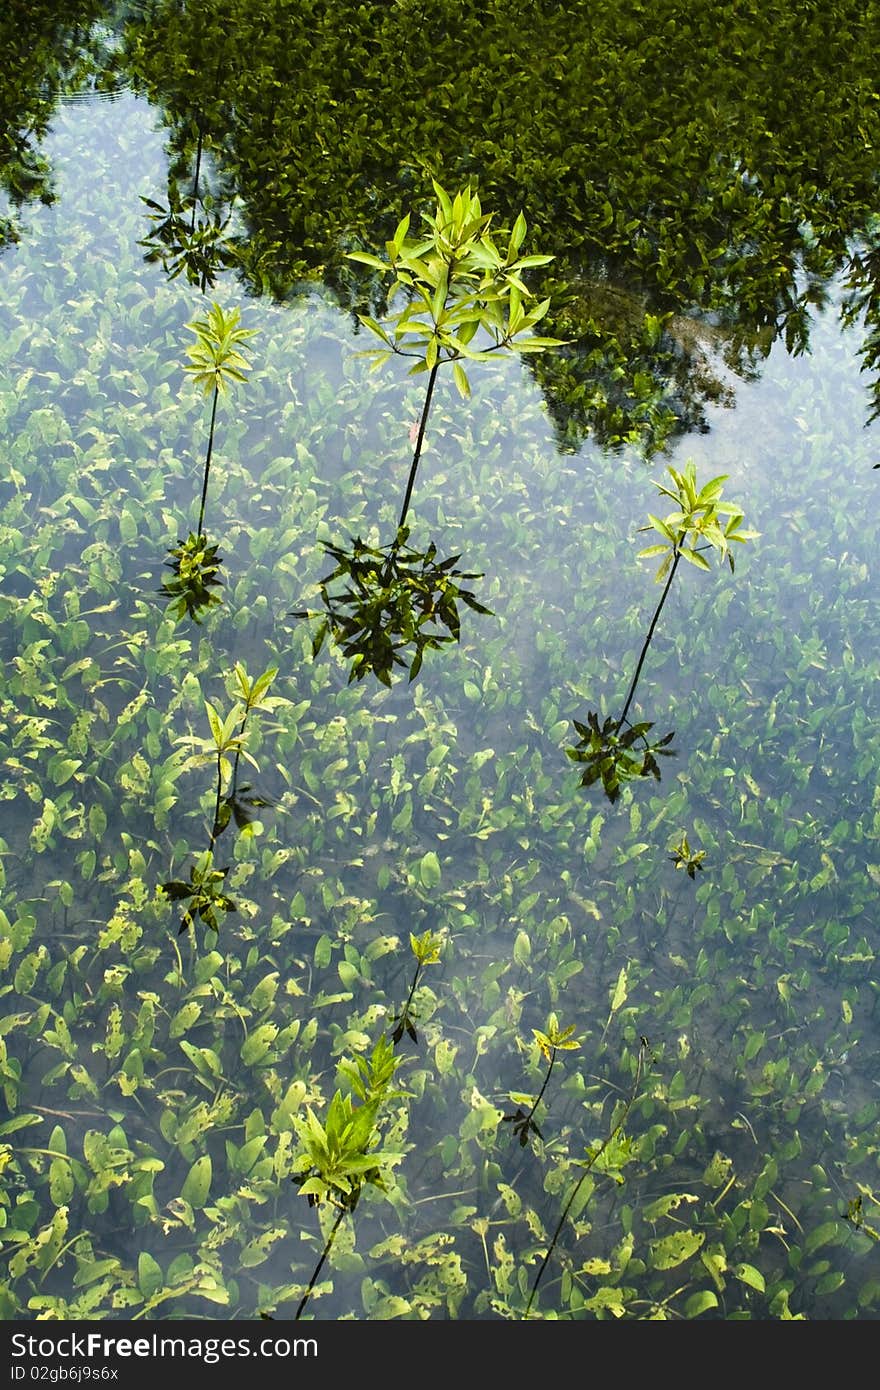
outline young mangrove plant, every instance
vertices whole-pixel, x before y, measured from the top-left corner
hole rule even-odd
[[[240,327],[240,312],[237,308],[226,313],[215,301],[204,318],[194,319],[187,327],[195,334],[195,341],[186,350],[190,361],[184,368],[207,397],[211,397],[209,433],[204,463],[200,507],[196,529],[168,553],[172,578],[162,584],[162,593],[169,597],[178,616],[186,612],[197,619],[205,607],[219,603],[219,596],[211,591],[220,583],[218,576],[220,564],[216,546],[209,545],[204,530],[204,522],[214,442],[218,398],[227,392],[233,383],[245,381],[248,362],[243,354],[245,341],[255,332]]]
[[[420,977],[425,965],[439,963],[442,944],[442,937],[428,929],[418,937],[410,933],[410,946],[416,961],[416,966],[407,999],[403,1007],[391,1020],[395,1024],[392,1034],[392,1043],[397,1045],[402,1039],[405,1032],[414,1042],[419,1042],[416,1027],[417,1016],[413,1009],[413,1000]]]
[[[682,832],[681,837],[677,844],[670,847],[671,851],[670,858],[676,869],[683,869],[691,880],[695,880],[696,872],[704,869],[703,861],[707,855],[705,850],[691,850],[686,832]]]
[[[601,779],[607,798],[616,802],[622,782],[649,775],[661,779],[657,755],[670,756],[673,732],[654,742],[647,737],[654,724],[646,721],[632,724],[628,718],[646,657],[679,564],[682,559],[702,570],[711,569],[704,552],[713,550],[734,569],[734,556],[730,546],[752,539],[759,533],[742,529],[743,513],[736,504],[720,502],[726,475],[718,475],[698,491],[694,461],[688,461],[682,471],[669,466],[673,487],[657,483],[660,494],[672,500],[676,509],[662,519],[649,514],[650,525],[639,530],[655,530],[662,540],[640,551],[638,558],[663,557],[655,576],[655,583],[666,581],[643,643],[636,667],[619,717],[606,717],[601,724],[598,712],[588,711],[587,722],[572,721],[579,738],[576,745],[565,750],[571,759],[585,765],[580,784],[586,787]]]
[[[454,581],[482,577],[454,570],[459,555],[437,563],[434,543],[423,553],[408,547],[407,519],[438,373],[443,365],[451,363],[458,392],[466,399],[472,389],[462,361],[486,361],[499,351],[540,352],[561,342],[532,332],[548,310],[550,300],[529,304],[534,297],[521,277],[525,269],[550,263],[551,255],[519,255],[528,228],[521,212],[510,230],[500,234],[506,244],[502,250],[491,230],[492,214],[484,214],[477,193],[466,187],[451,198],[435,179],[436,209],[425,216],[421,237],[409,237],[410,215],[404,216],[386,247],[386,260],[367,252],[351,252],[348,258],[394,278],[388,297],[389,309],[397,297],[406,298],[402,308],[388,315],[384,325],[366,314],[359,318],[384,346],[365,350],[376,369],[394,355],[414,360],[409,374],[427,373],[427,382],[405,491],[393,543],[373,549],[354,539],[350,550],[324,545],[337,566],[319,585],[328,615],[315,636],[312,653],[316,655],[329,631],[353,662],[350,679],[361,679],[370,670],[387,686],[394,666],[407,667],[400,651],[414,646],[408,677],[414,679],[421,667],[425,650],[459,638],[458,598],[476,611],[489,612]],[[352,581],[341,593],[330,595],[327,585],[340,580]]]
[[[383,1032],[368,1059],[359,1055],[340,1064],[340,1070],[351,1091],[337,1090],[329,1104],[322,1124],[310,1106],[292,1118],[300,1146],[293,1158],[293,1170],[299,1190],[320,1213],[336,1211],[326,1224],[324,1247],[299,1304],[294,1320],[299,1319],[312,1293],[344,1217],[353,1213],[366,1185],[386,1192],[393,1182],[393,1168],[403,1159],[404,1153],[381,1148],[380,1109],[390,1101],[406,1094],[392,1086],[396,1071],[402,1063]]]
[[[549,298],[528,306],[534,296],[522,279],[523,270],[548,264],[554,257],[540,254],[519,256],[528,225],[520,212],[511,230],[497,234],[507,245],[503,250],[491,232],[492,214],[484,214],[477,193],[467,186],[451,198],[436,180],[432,181],[437,200],[434,214],[424,214],[422,235],[409,237],[410,215],[404,216],[386,247],[386,260],[366,252],[350,252],[348,258],[395,277],[388,296],[389,307],[398,296],[405,296],[404,306],[381,324],[368,315],[359,318],[384,346],[364,351],[377,369],[394,354],[414,360],[409,374],[429,374],[398,528],[405,526],[438,372],[443,365],[451,363],[459,394],[466,399],[472,389],[462,361],[486,361],[503,349],[534,353],[562,344],[560,339],[536,336],[532,331],[549,310]],[[484,345],[476,346],[477,334],[483,332]]]
[[[533,1100],[528,1096],[513,1092],[510,1097],[517,1105],[516,1113],[503,1115],[503,1121],[512,1123],[514,1135],[518,1137],[521,1147],[526,1147],[532,1135],[536,1135],[543,1140],[543,1136],[534,1117],[546,1091],[559,1051],[576,1050],[581,1044],[574,1037],[574,1024],[564,1029],[560,1028],[556,1013],[551,1013],[548,1019],[546,1032],[536,1029],[531,1030],[541,1054],[548,1063],[548,1068],[537,1096]],[[527,1111],[523,1109],[523,1105],[530,1105]]]
[[[195,869],[190,869],[190,881],[174,879],[162,884],[162,891],[174,900],[190,899],[178,931],[183,932],[199,918],[216,931],[219,927],[218,913],[237,909],[220,889],[229,868],[220,869],[214,866],[214,852],[217,840],[233,819],[240,830],[246,830],[253,822],[256,808],[272,805],[269,799],[253,793],[250,784],[239,785],[239,770],[242,757],[258,770],[258,765],[245,746],[249,717],[257,709],[270,712],[287,703],[286,698],[267,695],[278,668],[270,668],[252,681],[242,663],[235,662],[231,682],[237,697],[225,718],[213,702],[205,700],[205,707],[210,733],[207,738],[188,734],[174,741],[191,751],[181,766],[181,772],[210,761],[215,767],[215,788],[214,805],[208,844]]]
[[[326,543],[325,550],[336,562],[335,568],[318,582],[326,614],[297,610],[295,617],[323,618],[312,640],[313,658],[320,651],[328,632],[350,662],[349,682],[362,679],[371,671],[385,686],[391,686],[394,667],[408,668],[410,682],[419,674],[426,651],[460,639],[459,600],[475,612],[491,614],[460,581],[478,579],[482,575],[455,569],[459,554],[438,563],[436,547],[432,542],[424,553],[408,545],[409,528],[401,527],[392,546],[370,547],[357,537],[348,549]]]
[[[567,1219],[592,1171],[599,1165],[607,1172],[616,1172],[629,1157],[630,1142],[623,1132],[625,1123],[640,1090],[645,1061],[651,1052],[648,1038],[641,1037],[632,1087],[628,1095],[618,1102],[612,1115],[609,1131],[603,1140],[594,1142],[587,1148],[586,1157],[581,1164],[583,1171],[570,1192],[532,1285],[523,1318],[529,1318],[539,1285],[554,1252]]]

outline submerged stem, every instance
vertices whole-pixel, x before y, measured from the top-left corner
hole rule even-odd
[[[203,534],[203,527],[213,446],[217,405],[219,393],[219,387],[215,385],[214,390],[210,422],[209,437],[204,468],[203,483],[197,533],[199,537]]]
[[[218,751],[217,760],[217,777],[214,813],[209,848],[212,852],[220,833],[219,826],[219,820],[222,795],[222,756]]]
[[[636,1074],[631,1092],[617,1121],[601,1144],[590,1156],[581,1175],[569,1196],[555,1230],[549,1246],[533,1283],[524,1316],[527,1320],[540,1282],[553,1253],[570,1210],[582,1185],[601,1155],[621,1130],[637,1095],[640,1084],[646,1045],[644,1040],[639,1048]]]
[[[542,1098],[551,1076],[557,1053],[557,1049],[553,1047],[548,1070],[538,1094],[528,1114],[526,1123],[531,1121]]]
[[[637,685],[648,650],[661,613],[672,583],[681,555],[680,550],[676,549],[673,563],[661,597],[654,614],[640,654],[636,669],[629,689],[623,709],[618,721],[618,725],[622,725],[625,721],[636,690]]]
[[[424,403],[405,496],[398,524],[398,530],[403,527],[410,504],[414,484],[422,447],[435,381],[439,367],[438,360],[431,369]]]
[[[236,736],[237,744],[233,766],[230,787],[230,796],[234,799],[237,791],[238,773],[243,741],[248,717],[251,711],[250,706],[246,706],[244,714]]]
[[[406,1003],[400,1017],[404,1025],[408,1022],[410,1008],[420,974],[423,968],[422,962],[418,961]]]
[[[314,1287],[324,1263],[332,1247],[339,1226],[348,1208],[341,1206],[333,1226],[329,1234],[322,1253],[309,1282],[308,1286],[302,1298],[295,1315],[294,1320],[298,1320],[302,1313]]]

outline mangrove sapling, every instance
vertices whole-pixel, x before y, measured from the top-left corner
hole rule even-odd
[[[560,339],[535,336],[532,331],[549,310],[549,298],[527,309],[526,302],[534,297],[521,278],[525,269],[548,264],[554,257],[538,254],[519,256],[528,225],[520,212],[511,230],[498,234],[506,240],[506,250],[501,251],[490,231],[493,214],[484,214],[477,193],[467,186],[451,198],[436,180],[432,181],[437,200],[434,214],[424,214],[422,236],[409,238],[410,214],[404,216],[386,247],[387,260],[365,252],[349,252],[348,258],[395,277],[388,296],[389,307],[399,293],[407,295],[404,307],[386,319],[385,327],[370,316],[360,315],[361,321],[385,346],[363,352],[377,369],[393,355],[414,359],[409,375],[429,373],[398,528],[403,528],[410,504],[438,372],[442,366],[450,362],[459,394],[467,399],[472,388],[461,360],[485,361],[501,350],[537,353],[562,344]],[[479,331],[492,340],[486,348],[472,346]]]
[[[532,1285],[523,1318],[528,1320],[539,1285],[559,1240],[564,1225],[581,1189],[598,1162],[620,1141],[625,1123],[639,1092],[646,1058],[650,1052],[650,1045],[647,1038],[641,1037],[633,1082],[629,1093],[624,1100],[619,1101],[612,1116],[612,1122],[608,1133],[604,1139],[588,1146],[586,1159],[582,1162],[583,1171],[568,1196],[548,1247]]]
[[[326,1233],[324,1247],[299,1304],[294,1319],[300,1319],[331,1249],[344,1216],[353,1214],[365,1186],[370,1185],[386,1193],[393,1182],[393,1167],[403,1159],[403,1153],[380,1148],[379,1112],[386,1103],[407,1094],[392,1085],[396,1071],[402,1063],[383,1032],[368,1059],[356,1054],[352,1062],[342,1062],[339,1069],[351,1088],[350,1094],[338,1089],[329,1104],[322,1124],[310,1106],[292,1118],[300,1145],[293,1159],[294,1180],[312,1207],[337,1209]]]
[[[214,805],[208,844],[195,869],[190,869],[190,880],[171,880],[162,885],[162,890],[174,900],[191,899],[182,919],[180,933],[192,925],[197,916],[215,931],[219,928],[218,911],[237,911],[234,903],[220,890],[229,868],[219,869],[214,866],[214,853],[217,840],[233,819],[239,829],[245,830],[252,824],[254,808],[271,804],[267,798],[252,795],[249,784],[238,788],[239,762],[243,758],[258,769],[258,765],[245,746],[248,719],[254,710],[273,710],[289,702],[282,697],[269,696],[268,692],[278,668],[269,668],[252,682],[243,663],[235,662],[232,675],[237,697],[225,718],[213,703],[206,700],[205,706],[210,732],[210,737],[187,735],[174,740],[176,744],[189,748],[190,753],[181,766],[181,772],[210,761],[215,765]]]
[[[433,542],[424,553],[409,548],[406,524],[438,373],[442,365],[452,363],[455,383],[462,398],[470,395],[470,382],[461,360],[486,361],[497,351],[542,352],[562,341],[536,336],[532,331],[549,309],[549,299],[525,308],[533,295],[521,278],[524,269],[549,263],[554,258],[544,255],[519,256],[527,225],[521,212],[506,237],[506,251],[502,252],[489,232],[493,214],[483,214],[478,194],[466,187],[451,198],[435,179],[436,209],[424,217],[424,235],[409,238],[410,214],[404,216],[386,247],[386,261],[368,252],[351,252],[348,258],[393,276],[388,305],[402,292],[407,296],[404,307],[389,316],[384,327],[371,316],[360,315],[361,321],[385,346],[363,352],[378,368],[394,354],[414,360],[409,374],[429,374],[395,538],[389,546],[372,549],[355,538],[350,551],[326,545],[337,566],[319,585],[328,614],[312,643],[315,656],[329,630],[353,660],[350,679],[360,679],[371,669],[385,685],[390,685],[392,666],[405,664],[398,651],[414,642],[416,652],[409,668],[410,681],[419,673],[425,649],[460,638],[460,628],[455,600],[459,598],[475,611],[489,612],[453,580],[478,577],[453,570],[458,555],[437,564]],[[351,577],[355,587],[331,597],[326,585],[338,579]],[[490,339],[489,346],[478,349],[472,345],[479,331]],[[447,627],[448,637],[426,628]]]
[[[574,1037],[574,1024],[561,1030],[556,1014],[551,1012],[545,1032],[533,1028],[533,1034],[541,1054],[548,1063],[548,1069],[538,1093],[527,1112],[521,1107],[529,1102],[529,1097],[513,1093],[510,1098],[518,1103],[516,1113],[503,1116],[503,1122],[512,1122],[514,1134],[518,1137],[521,1148],[526,1146],[533,1133],[543,1140],[543,1136],[534,1116],[542,1100],[554,1068],[558,1051],[575,1050],[581,1045]]]
[[[254,761],[243,749],[248,721],[253,710],[272,711],[290,703],[285,697],[269,696],[267,692],[279,669],[273,666],[251,681],[244,665],[237,661],[233,668],[233,681],[238,702],[241,706],[241,720],[237,733],[238,746],[235,750],[231,776],[225,796],[215,817],[216,838],[234,818],[237,829],[244,830],[253,823],[255,810],[273,805],[272,800],[254,792],[250,784],[239,785],[238,778],[241,756]]]
[[[209,433],[203,469],[200,506],[196,530],[169,552],[173,579],[163,583],[162,591],[175,602],[178,617],[186,612],[195,617],[205,606],[219,602],[218,596],[209,591],[220,583],[217,576],[220,564],[216,546],[208,545],[204,530],[204,522],[214,442],[218,400],[221,394],[226,394],[232,383],[246,381],[245,371],[249,364],[243,353],[245,340],[256,332],[239,327],[240,311],[236,308],[227,313],[215,301],[204,318],[194,320],[187,326],[195,335],[195,341],[186,350],[190,361],[184,368],[207,397],[211,396]]]
[[[415,1025],[417,1017],[413,1009],[413,1000],[420,976],[426,965],[439,962],[443,938],[427,929],[419,938],[410,932],[410,947],[417,962],[407,999],[402,1009],[391,1019],[395,1025],[392,1035],[392,1044],[400,1043],[405,1031],[414,1043],[419,1041]]]
[[[203,472],[203,483],[197,533],[202,534],[213,446],[218,397],[229,390],[231,382],[246,382],[245,370],[250,366],[242,351],[245,340],[253,336],[255,331],[239,327],[240,311],[234,308],[227,314],[218,303],[214,302],[203,319],[195,319],[188,326],[195,336],[195,341],[186,350],[191,361],[183,369],[191,374],[195,383],[212,401],[208,442]]]
[[[703,552],[715,549],[734,571],[733,543],[744,543],[759,533],[742,529],[743,514],[736,504],[719,501],[727,474],[714,477],[698,493],[694,461],[688,461],[682,471],[668,467],[674,487],[656,484],[661,494],[675,502],[675,510],[662,519],[649,514],[650,525],[639,530],[656,530],[663,539],[639,552],[638,558],[662,557],[654,582],[666,581],[644,640],[620,715],[606,718],[600,725],[598,711],[588,711],[587,722],[572,721],[580,741],[565,751],[572,760],[586,764],[580,784],[587,787],[601,778],[608,800],[618,799],[621,782],[650,775],[661,779],[656,755],[671,756],[672,732],[653,743],[647,736],[654,724],[646,721],[631,724],[628,718],[644,663],[681,558],[703,570],[711,568]]]
[[[689,844],[687,834],[683,831],[677,844],[670,847],[671,851],[670,858],[676,869],[683,869],[691,880],[695,880],[697,871],[702,871],[704,867],[703,862],[706,856],[706,850],[692,850]]]

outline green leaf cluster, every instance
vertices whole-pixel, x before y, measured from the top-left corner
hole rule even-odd
[[[186,539],[169,551],[169,559],[165,562],[171,571],[171,577],[164,580],[161,586],[161,593],[170,600],[168,610],[179,620],[185,615],[199,624],[205,613],[222,602],[221,596],[214,591],[223,583],[219,576],[222,566],[222,558],[218,554],[219,546],[211,543],[206,535],[190,532]]]
[[[224,886],[229,868],[214,868],[214,857],[211,850],[207,848],[190,868],[189,880],[173,879],[162,884],[162,892],[175,902],[186,901],[179,932],[182,933],[195,925],[197,918],[215,932],[219,932],[222,919],[225,914],[238,911],[236,902],[225,892]]]
[[[600,725],[598,712],[588,711],[586,724],[578,720],[572,721],[579,740],[574,746],[566,748],[566,755],[574,761],[585,765],[581,778],[581,786],[589,786],[600,780],[606,795],[612,803],[618,799],[622,785],[636,778],[651,776],[660,781],[660,769],[656,756],[674,756],[674,750],[668,746],[674,736],[674,730],[652,743],[647,736],[653,726],[653,722],[643,721],[631,724],[607,716]]]
[[[486,361],[502,347],[535,353],[562,344],[560,339],[535,336],[532,331],[551,307],[549,298],[528,307],[533,295],[521,277],[525,269],[548,264],[554,257],[540,254],[518,255],[528,227],[521,212],[509,232],[491,233],[492,214],[484,214],[477,193],[467,186],[451,197],[436,179],[432,182],[437,199],[435,213],[425,215],[423,236],[409,237],[410,215],[403,217],[386,246],[386,260],[366,252],[348,252],[348,258],[395,277],[389,295],[389,304],[402,292],[407,298],[404,307],[381,324],[368,315],[360,315],[361,321],[386,347],[365,352],[378,367],[394,353],[416,358],[410,374],[431,370],[446,362],[453,362],[456,386],[463,397],[471,395],[470,382],[460,360]],[[489,338],[487,347],[477,346],[479,332]]]
[[[186,353],[190,360],[184,369],[190,374],[198,387],[207,395],[217,392],[224,395],[232,384],[247,381],[246,372],[249,364],[244,352],[245,341],[254,335],[256,330],[239,327],[241,314],[237,307],[226,312],[215,300],[203,317],[192,320],[187,326],[195,336],[195,342],[187,347]]]
[[[420,672],[426,651],[460,640],[459,601],[478,613],[492,614],[460,581],[483,577],[456,569],[459,554],[438,562],[436,547],[432,542],[423,553],[408,544],[409,529],[403,526],[389,547],[372,547],[356,536],[348,548],[325,542],[324,551],[336,561],[335,568],[320,580],[319,589],[327,613],[313,638],[312,655],[316,657],[329,631],[350,665],[349,682],[360,681],[371,672],[385,686],[391,686],[395,666],[408,671],[411,683]],[[299,610],[295,616],[313,618],[315,614]]]
[[[736,504],[720,501],[727,475],[718,475],[698,490],[695,463],[690,459],[682,471],[671,466],[668,470],[674,486],[657,483],[659,493],[673,501],[676,509],[662,519],[649,514],[651,526],[639,529],[644,530],[654,529],[663,539],[661,543],[649,546],[639,552],[639,558],[663,557],[655,575],[655,582],[660,582],[666,577],[676,557],[680,556],[699,569],[708,570],[709,565],[703,552],[713,548],[734,571],[734,555],[730,548],[732,544],[743,544],[759,535],[755,530],[743,529],[744,514]]]
[[[394,1075],[400,1063],[383,1033],[369,1059],[358,1057],[343,1070],[355,1095],[337,1089],[326,1109],[322,1123],[310,1106],[293,1120],[300,1145],[292,1161],[300,1193],[308,1197],[310,1205],[328,1201],[346,1211],[353,1211],[366,1184],[385,1191],[393,1180],[393,1170],[403,1157],[403,1152],[380,1147],[381,1133],[378,1120],[381,1107],[397,1093],[392,1088]]]

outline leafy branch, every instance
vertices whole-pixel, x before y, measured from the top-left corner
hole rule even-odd
[[[325,543],[324,551],[336,561],[334,569],[320,580],[319,589],[326,613],[313,638],[312,655],[317,656],[329,631],[351,664],[349,682],[362,679],[370,672],[390,688],[394,667],[408,668],[403,654],[412,647],[408,680],[413,681],[422,667],[425,651],[460,639],[459,601],[478,613],[491,614],[460,581],[481,578],[480,574],[463,572],[455,568],[459,554],[437,562],[437,548],[432,542],[424,553],[406,544],[410,531],[404,526],[389,547],[369,547],[357,536],[348,549]],[[293,616],[311,619],[322,615],[299,609]]]

